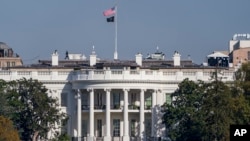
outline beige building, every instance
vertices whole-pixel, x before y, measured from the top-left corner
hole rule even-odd
[[[235,34],[233,37],[233,39],[229,41],[230,62],[233,63],[234,66],[237,66],[239,64],[244,63],[250,60],[250,34]]]
[[[22,66],[23,64],[22,60],[19,56],[19,55],[14,53],[14,52],[6,43],[0,42],[0,68],[6,68],[16,66]]]

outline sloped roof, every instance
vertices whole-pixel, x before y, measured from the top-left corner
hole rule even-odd
[[[0,42],[0,49],[11,49],[6,43],[2,42]]]
[[[206,57],[229,57],[229,56],[219,52],[215,52],[215,53],[209,55]]]

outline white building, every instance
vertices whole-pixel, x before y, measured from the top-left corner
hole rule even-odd
[[[75,140],[86,140],[90,141],[99,140],[109,141],[114,140],[126,141],[139,140],[146,140],[151,137],[161,137],[165,135],[164,125],[161,122],[162,113],[161,112],[161,105],[171,101],[170,94],[176,90],[179,84],[183,79],[188,78],[195,81],[200,80],[207,81],[211,81],[211,73],[218,69],[222,81],[233,81],[234,68],[203,66],[193,64],[191,60],[181,60],[178,51],[173,54],[173,60],[169,60],[143,59],[141,54],[137,54],[135,60],[127,61],[118,60],[112,61],[97,59],[97,55],[93,52],[88,59],[59,60],[57,52],[53,52],[51,60],[40,60],[38,64],[20,67],[14,67],[0,71],[0,79],[9,80],[15,80],[23,77],[37,79],[45,84],[50,91],[50,95],[59,98],[62,111],[67,113],[69,117],[66,132]]]

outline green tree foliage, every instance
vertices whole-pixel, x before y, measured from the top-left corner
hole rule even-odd
[[[50,140],[53,141],[70,141],[70,137],[65,133],[59,134],[61,133],[57,133],[54,139]]]
[[[0,116],[0,141],[20,141],[18,134],[18,131],[14,128],[11,120],[2,116]]]
[[[0,115],[7,116],[11,111],[10,107],[9,107],[7,102],[6,99],[6,91],[5,91],[7,86],[7,82],[4,82],[6,81],[0,79],[0,104],[1,106],[0,111]]]
[[[12,114],[10,116],[20,133],[20,138],[23,140],[31,140],[35,141],[39,138],[46,139],[48,131],[52,129],[56,129],[56,124],[60,125],[59,124],[62,119],[66,117],[65,114],[61,113],[58,108],[58,104],[57,99],[48,96],[47,89],[42,83],[32,79],[26,79],[25,78],[15,81],[8,82],[8,86],[6,91],[8,104],[13,108]]]
[[[236,87],[238,87],[238,89],[242,89],[244,94],[244,95],[248,101],[250,106],[250,61],[249,63],[245,63],[241,65],[243,66],[237,71],[235,75],[236,77]]]
[[[163,117],[163,122],[165,125],[169,136],[172,140],[181,141],[198,141],[229,140],[229,130],[230,124],[245,124],[249,123],[250,118],[249,113],[250,111],[245,98],[244,97],[237,88],[228,86],[222,82],[217,80],[210,83],[205,83],[201,81],[197,82],[190,81],[186,79],[179,84],[179,88],[171,95],[173,99],[172,104],[164,104],[163,107],[165,109]]]

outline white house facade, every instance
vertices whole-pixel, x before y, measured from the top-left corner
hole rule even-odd
[[[0,78],[6,81],[20,79],[24,77],[27,78],[37,79],[42,82],[49,90],[49,95],[59,98],[61,111],[67,113],[69,119],[66,128],[61,130],[68,133],[72,140],[82,141],[81,140],[93,141],[97,140],[104,141],[119,140],[117,141],[149,140],[153,138],[159,138],[165,136],[165,128],[161,121],[162,116],[161,107],[165,102],[171,102],[170,94],[178,88],[178,84],[186,78],[195,81],[201,80],[206,81],[212,81],[211,76],[213,72],[217,71],[222,81],[234,81],[234,69],[227,67],[213,67],[197,65],[193,64],[191,60],[181,60],[178,52],[174,52],[173,60],[143,59],[141,54],[137,54],[134,60],[127,61],[125,60],[114,60],[110,61],[97,59],[96,54],[92,53],[89,60],[83,59],[73,59],[59,60],[57,52],[53,52],[51,60],[42,60],[37,64],[20,67],[16,67],[0,70]]]

